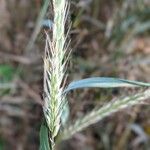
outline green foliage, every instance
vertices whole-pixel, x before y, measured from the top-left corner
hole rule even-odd
[[[8,65],[0,65],[0,82],[8,82],[12,80],[15,72],[15,70],[12,66]]]
[[[8,94],[10,92],[10,88],[12,88],[15,86],[11,83],[8,83],[12,81],[16,72],[16,71],[12,66],[8,65],[0,65],[0,96]]]
[[[49,142],[48,133],[48,128],[43,124],[42,123],[40,130],[40,150],[50,150]]]
[[[0,138],[0,150],[5,150],[5,144],[4,140]]]

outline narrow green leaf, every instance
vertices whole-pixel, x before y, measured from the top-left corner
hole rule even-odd
[[[40,130],[40,150],[50,150],[49,142],[48,135],[48,128],[43,124],[42,123]]]
[[[64,92],[66,93],[70,91],[71,90],[82,88],[91,88],[95,87],[102,88],[107,88],[124,87],[150,87],[150,83],[147,83],[136,81],[127,80],[118,78],[100,77],[95,77],[91,78],[88,78],[72,82],[71,82],[65,90]]]

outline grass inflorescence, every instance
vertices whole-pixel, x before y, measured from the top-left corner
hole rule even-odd
[[[65,68],[67,60],[67,53],[66,51],[67,49],[65,31],[65,26],[67,10],[67,4],[66,0],[53,0],[54,20],[53,24],[52,39],[46,32],[46,44],[45,48],[44,67],[44,92],[45,96],[44,99],[45,103],[43,108],[47,124],[50,131],[50,136],[51,146],[53,150],[55,139],[60,129],[61,124],[60,123],[63,107],[65,104],[65,94],[63,94],[64,85],[65,77]]]

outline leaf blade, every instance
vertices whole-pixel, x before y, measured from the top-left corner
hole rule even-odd
[[[150,83],[146,83],[137,81],[127,80],[118,78],[106,77],[91,77],[93,78],[88,78],[76,81],[71,82],[65,90],[64,92],[66,93],[72,90],[82,88],[91,88],[95,87],[102,88],[108,88],[125,87],[150,87]]]
[[[48,135],[48,128],[43,124],[42,123],[40,130],[40,150],[50,150],[49,142]]]

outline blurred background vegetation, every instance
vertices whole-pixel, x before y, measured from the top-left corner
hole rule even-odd
[[[42,99],[43,89],[42,85],[43,79],[43,56],[45,40],[44,30],[51,32],[51,29],[42,26],[41,22],[45,19],[51,19],[52,13],[51,8],[46,6],[48,6],[49,0],[1,0],[0,3],[0,150],[37,150],[39,146],[39,131],[42,119]],[[72,21],[72,27],[70,33],[72,53],[68,70],[68,80],[72,80],[79,79],[91,76],[107,76],[124,78],[132,80],[137,80],[150,82],[150,0],[71,0],[70,20]],[[142,105],[119,112],[90,127],[81,133],[76,134],[71,140],[63,142],[59,149],[66,150],[70,149],[75,150],[150,150],[150,108],[147,102]],[[81,116],[89,111],[94,107],[98,105],[102,105],[108,101],[119,96],[125,96],[135,91],[135,89],[123,89],[107,90],[100,90],[102,89],[76,91],[71,93],[68,98],[71,109],[71,120]]]

